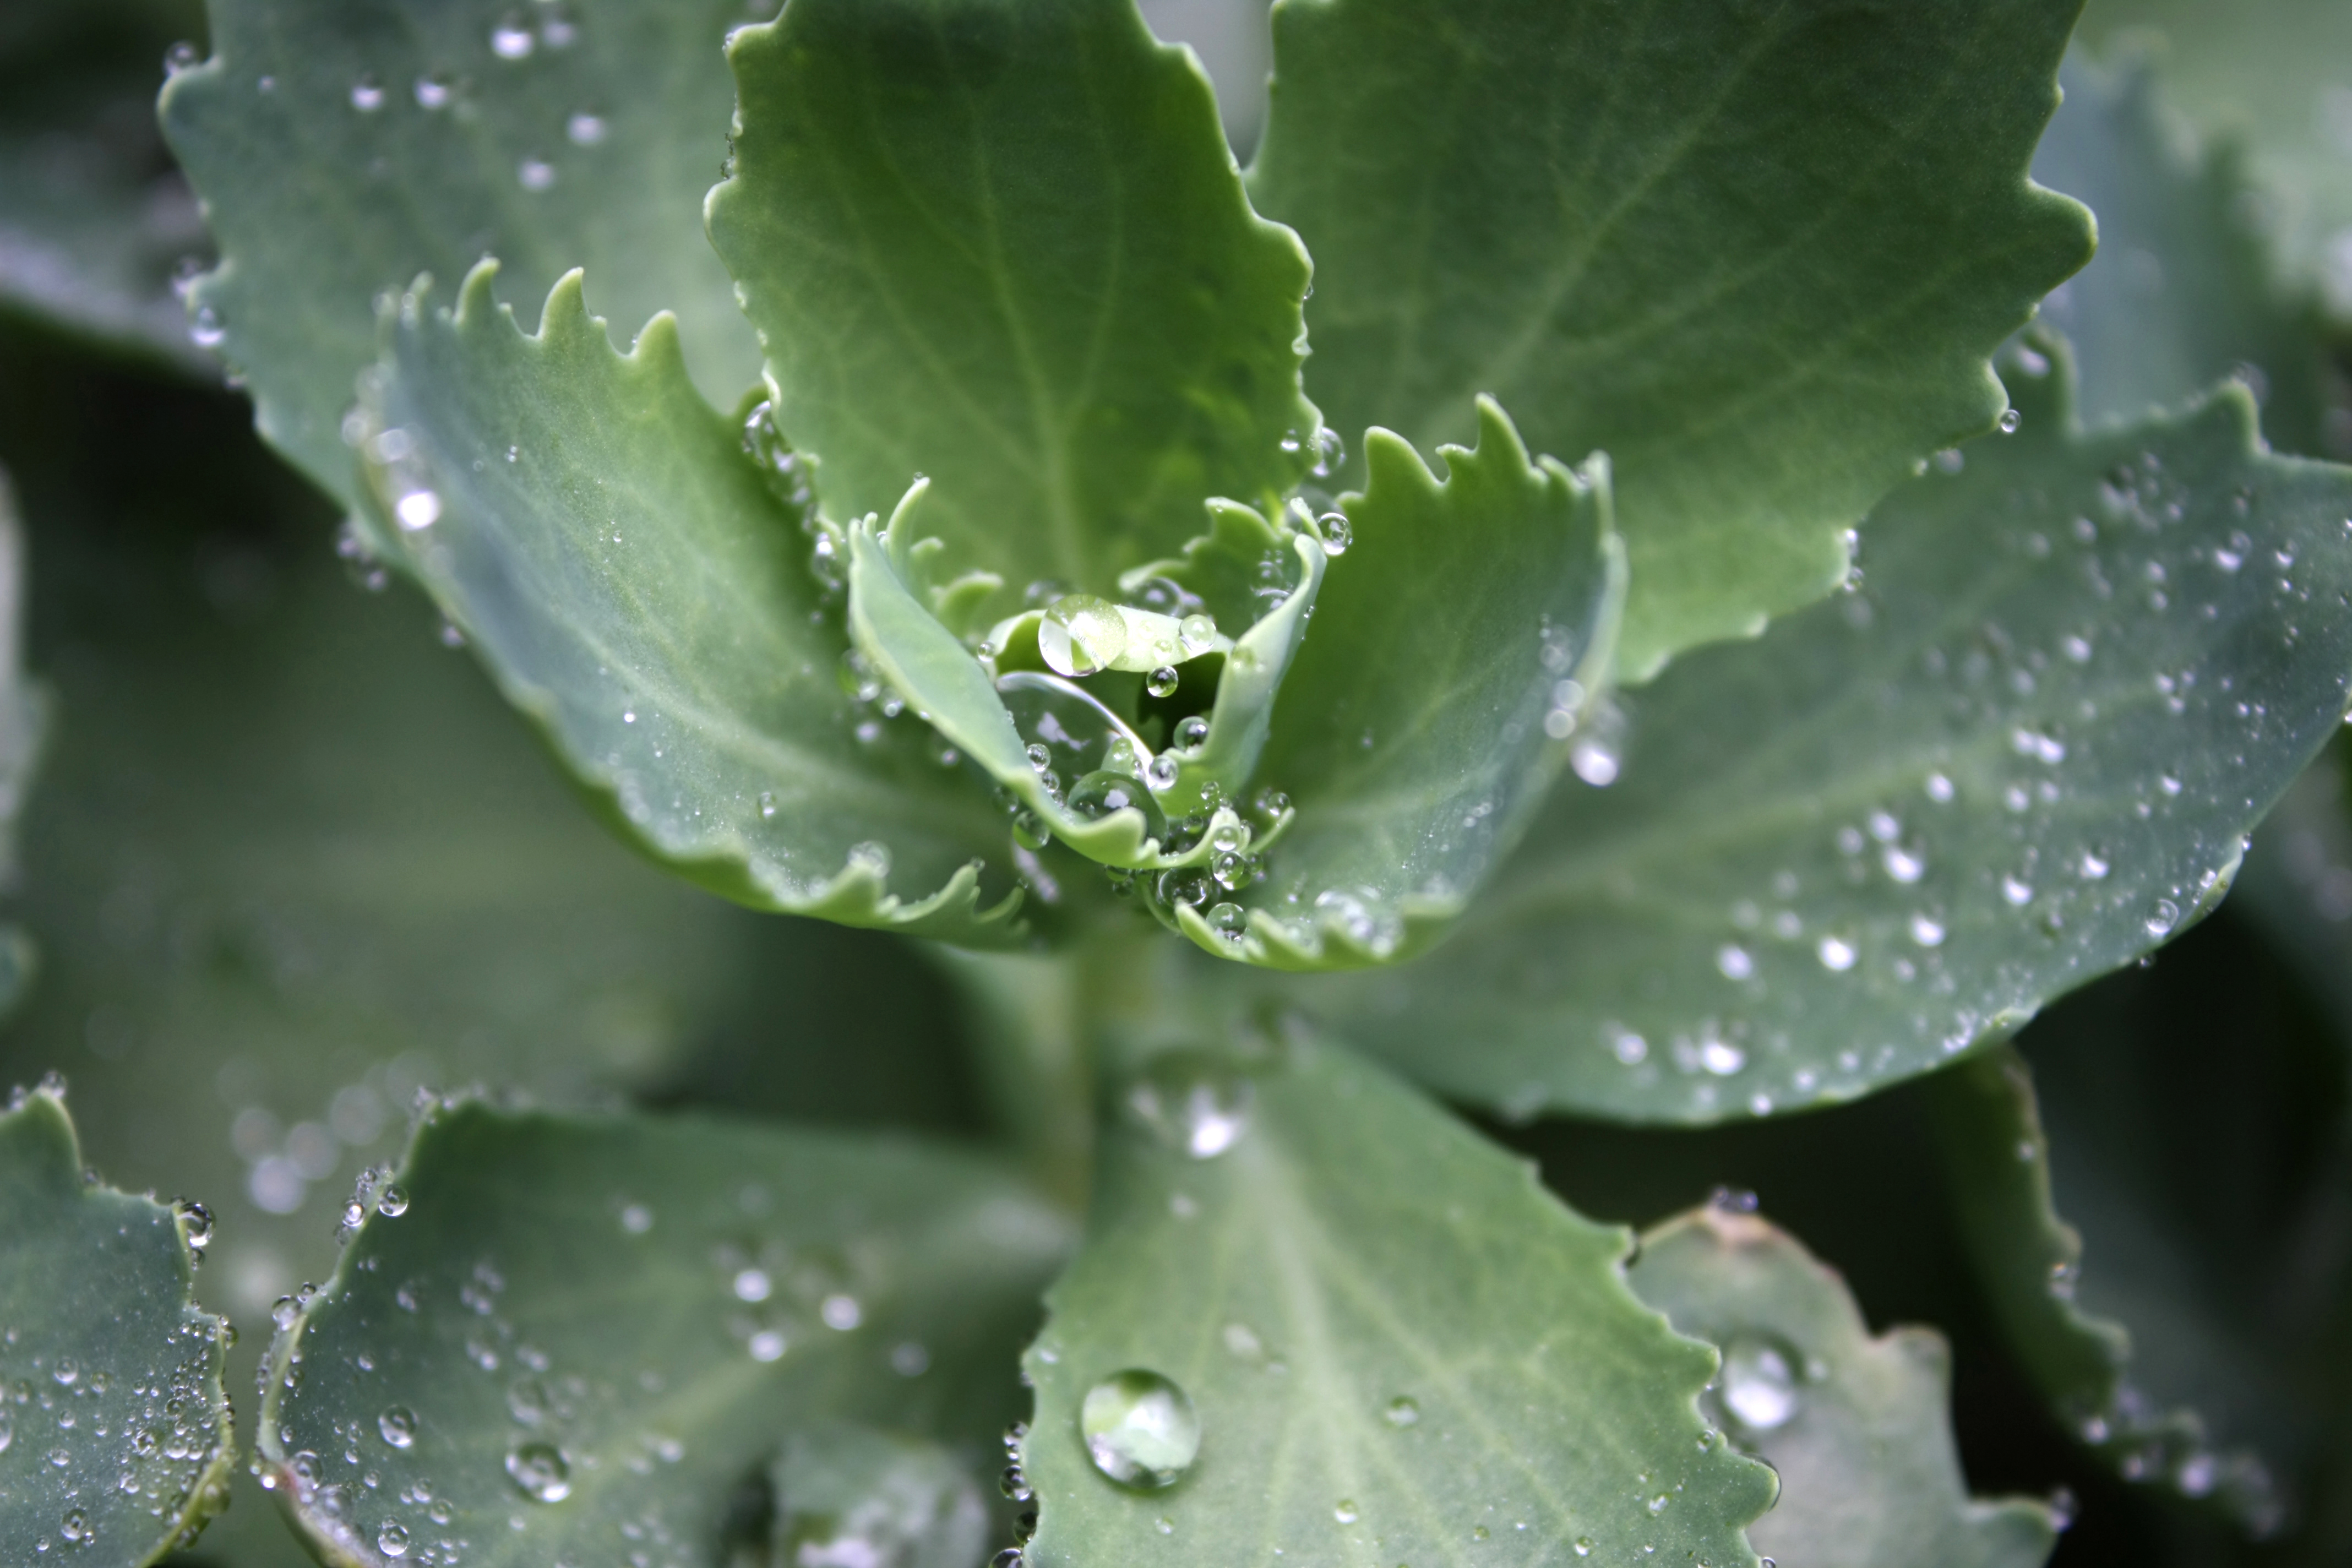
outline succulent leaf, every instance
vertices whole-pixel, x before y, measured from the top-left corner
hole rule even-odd
[[[1050,1319],[1025,1360],[1036,1406],[1016,1456],[1040,1510],[1033,1568],[1161,1559],[1192,1565],[1265,1557],[1447,1562],[1488,1540],[1516,1562],[1560,1565],[1636,1555],[1754,1565],[1740,1529],[1771,1500],[1771,1475],[1706,1436],[1695,1401],[1714,1358],[1639,1302],[1625,1283],[1626,1232],[1584,1221],[1540,1189],[1530,1172],[1406,1087],[1334,1044],[1299,1044],[1271,1062],[1184,1051],[1156,1059],[1126,1092],[1111,1125],[1086,1242],[1047,1297]],[[1190,1411],[1193,1453],[1160,1454],[1140,1441],[1145,1416]],[[1124,1423],[1099,1419],[1123,1403],[1139,1414]]]
[[[2010,0],[1925,11],[1898,0],[1821,0],[1767,7],[1691,0],[1629,8],[1595,0],[1286,0],[1276,8],[1273,106],[1249,187],[1262,211],[1297,228],[1316,258],[1309,389],[1348,437],[1377,424],[1428,451],[1475,431],[1475,395],[1497,397],[1535,451],[1609,451],[1633,577],[1621,662],[1627,679],[1644,680],[1683,647],[1759,631],[1766,618],[1828,593],[1846,572],[1845,533],[1921,455],[1991,426],[2004,402],[1986,357],[2093,248],[2089,215],[2025,178],[2034,139],[2056,102],[2054,72],[2080,0]]]
[[[842,520],[889,510],[919,473],[933,481],[924,527],[945,542],[950,567],[1107,595],[1123,571],[1175,549],[1195,531],[1203,500],[1280,494],[1305,471],[1318,418],[1297,389],[1307,260],[1293,235],[1250,211],[1205,79],[1187,52],[1156,44],[1129,0],[796,0],[777,22],[739,31],[729,47],[741,100],[731,177],[710,195],[709,226],[764,344],[780,426],[796,447],[814,453],[826,515]]]
[[[2352,470],[2265,455],[2244,390],[2228,386],[2193,411],[2120,429],[2076,432],[2048,354],[2015,373],[2023,427],[1898,490],[1875,514],[1858,592],[1778,622],[1757,644],[1693,654],[1633,703],[1622,773],[1607,790],[1566,784],[1446,948],[1411,968],[1290,994],[1444,1091],[1528,1114],[1548,1107],[1643,1121],[1706,1121],[1855,1097],[2010,1033],[2050,999],[2146,952],[2192,922],[2225,892],[2246,834],[2340,722],[2352,685]]]
[[[1951,1352],[1934,1329],[1904,1325],[1874,1337],[1843,1280],[1790,1236],[1756,1215],[1709,1205],[1645,1230],[1627,1282],[1644,1301],[1665,1313],[1678,1331],[1716,1344],[1724,1361],[1701,1405],[1738,1447],[1771,1465],[1782,1485],[1776,1506],[1748,1530],[1754,1549],[1775,1561],[1856,1568],[1899,1562],[1923,1568],[2038,1568],[2050,1557],[2061,1524],[2050,1505],[2018,1498],[1986,1502],[1969,1497],[1948,1413]]]
[[[698,386],[722,408],[756,380],[759,358],[725,273],[699,229],[700,201],[724,150],[731,90],[718,45],[742,16],[740,0],[687,0],[650,6],[510,5],[509,0],[356,0],[323,7],[300,0],[209,0],[213,58],[173,75],[159,106],[167,140],[201,194],[224,260],[191,293],[194,322],[250,388],[261,433],[326,491],[354,510],[361,504],[340,428],[358,375],[376,359],[375,300],[425,272],[456,279],[487,254],[502,258],[519,298],[538,300],[572,268],[590,270],[600,306],[629,323],[668,310]]]
[[[984,904],[980,870],[1006,848],[1001,823],[916,721],[884,722],[842,689],[845,642],[809,558],[829,545],[773,497],[735,425],[713,413],[688,381],[671,318],[656,316],[626,356],[612,351],[603,321],[587,315],[579,274],[567,275],[549,296],[539,333],[527,337],[492,296],[495,263],[471,272],[453,312],[412,290],[388,317],[386,361],[370,388],[362,454],[381,531],[484,659],[510,701],[536,721],[608,817],[647,850],[703,884],[755,906],[989,945],[1017,940],[1017,892],[998,869]]]
[[[680,1543],[721,1539],[737,1487],[793,1436],[845,1419],[974,1448],[987,1442],[1014,1407],[1010,1353],[1034,1320],[1036,1289],[1069,1246],[1068,1222],[985,1161],[904,1141],[686,1120],[509,1113],[463,1101],[427,1113],[391,1187],[377,1191],[333,1280],[300,1303],[273,1347],[257,1443],[265,1476],[313,1549],[331,1563],[375,1564],[399,1546],[463,1535],[467,1561],[498,1567],[593,1558],[626,1530]],[[360,1449],[383,1485],[363,1488],[341,1456]]]
[[[18,1089],[0,1120],[0,1309],[8,1326],[3,1364],[15,1390],[0,1415],[0,1549],[9,1561],[31,1563],[64,1555],[106,1564],[148,1564],[189,1543],[226,1502],[227,1475],[236,1458],[222,1372],[229,1337],[226,1321],[199,1309],[194,1298],[194,1255],[211,1240],[211,1216],[200,1205],[174,1207],[110,1189],[85,1172],[60,1080],[30,1092]]]

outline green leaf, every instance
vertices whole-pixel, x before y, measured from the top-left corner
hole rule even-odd
[[[2190,922],[2225,890],[2244,835],[2338,724],[2352,671],[2352,471],[2262,454],[2250,398],[2233,386],[2181,417],[2084,436],[2072,430],[2057,374],[2017,376],[2023,428],[1892,496],[1874,517],[1862,591],[1778,623],[1758,644],[1695,655],[1643,695],[1614,787],[1558,792],[1513,862],[1438,953],[1413,968],[1297,998],[1442,1090],[1527,1114],[1549,1106],[1636,1121],[1700,1121],[1852,1098],[2007,1034],[2051,998],[2145,952]]]
[[[912,723],[859,739],[860,710],[839,674],[844,647],[792,514],[771,496],[733,426],[701,402],[687,379],[670,318],[656,316],[628,356],[617,355],[583,306],[579,274],[568,275],[550,296],[538,336],[528,338],[491,299],[492,264],[469,275],[454,314],[409,294],[389,325],[386,373],[371,388],[365,452],[383,531],[488,664],[509,700],[539,722],[607,816],[649,850],[703,884],[755,906],[989,945],[1016,940],[1017,889],[983,910],[978,872],[984,857],[1005,849],[1003,823],[968,780],[940,764],[937,738]]]
[[[717,46],[743,14],[740,0],[694,0],[649,7],[511,5],[505,0],[357,0],[323,8],[297,0],[212,0],[214,58],[167,83],[160,107],[167,139],[202,195],[225,261],[192,294],[196,327],[247,381],[263,434],[330,494],[355,506],[352,462],[339,433],[357,374],[375,359],[374,299],[427,271],[454,279],[486,254],[502,258],[520,299],[538,300],[571,268],[588,268],[600,306],[625,323],[673,310],[698,386],[724,407],[756,378],[756,355],[725,274],[698,227],[699,203],[723,155],[731,92]]]
[[[2158,408],[2180,408],[2225,377],[2243,378],[2263,404],[2263,433],[2273,447],[2319,456],[2323,387],[2318,341],[2305,310],[2278,296],[2263,245],[2242,216],[2251,193],[2234,149],[2190,150],[2164,115],[2157,77],[2144,58],[2120,50],[2108,66],[2074,55],[2060,76],[2067,95],[2035,153],[2035,178],[2088,204],[2099,219],[2101,249],[2092,262],[2043,301],[2043,320],[2064,332],[2076,353],[2080,416],[2090,426],[2137,419]]]
[[[950,570],[985,569],[1017,588],[1035,578],[1108,594],[1118,572],[1176,549],[1196,531],[1204,498],[1257,500],[1298,479],[1318,419],[1298,391],[1300,308],[1309,266],[1294,236],[1253,216],[1226,148],[1207,80],[1185,52],[1155,44],[1128,0],[798,0],[777,23],[740,32],[730,46],[741,99],[733,176],[711,195],[709,226],[764,342],[781,429],[821,460],[816,483],[830,518],[888,511],[919,471],[934,481],[925,525],[945,541]]]
[[[1441,447],[1449,476],[1441,483],[1403,440],[1377,429],[1368,440],[1369,487],[1344,503],[1353,542],[1314,606],[1319,615],[1283,683],[1259,776],[1293,795],[1298,816],[1271,858],[1271,881],[1244,898],[1251,926],[1227,938],[1195,920],[1186,923],[1208,950],[1286,967],[1349,967],[1402,959],[1433,940],[1512,847],[1562,767],[1576,726],[1593,718],[1607,681],[1626,584],[1622,549],[1610,523],[1607,460],[1597,458],[1575,473],[1551,458],[1532,461],[1501,407],[1481,399],[1479,448]]]
[[[30,1563],[48,1556],[124,1565],[152,1563],[175,1546],[187,1544],[223,1505],[235,1451],[221,1365],[227,1343],[227,1322],[200,1310],[194,1301],[192,1250],[210,1241],[211,1216],[118,1192],[86,1174],[59,1080],[29,1094],[18,1089],[0,1121],[0,1247],[8,1264],[0,1284],[5,1331],[0,1370],[12,1390],[0,1413],[0,1547],[10,1562]]]
[[[1311,389],[1339,430],[1391,427],[1426,452],[1472,434],[1475,394],[1495,395],[1538,452],[1608,451],[1633,578],[1620,663],[1638,681],[1690,644],[1759,631],[1766,617],[1822,595],[1846,572],[1845,531],[1927,452],[1991,426],[2003,400],[1985,357],[2093,247],[2088,215],[2024,178],[2033,141],[2054,104],[2053,77],[2076,0],[2003,0],[1926,10],[1894,0],[1818,0],[1766,8],[1694,0],[1635,8],[1555,0],[1286,0],[1276,8],[1274,105],[1250,183],[1260,209],[1297,228],[1316,258]]]
[[[970,1469],[938,1444],[851,1426],[835,1426],[793,1434],[771,1472],[775,1508],[772,1561],[784,1563],[887,1564],[891,1568],[971,1568],[984,1557],[991,1520]]]
[[[2183,1219],[2136,1196],[2118,1201],[2114,1184],[2147,1183],[2182,1161],[2226,1177],[2199,1157],[2195,1140],[2171,1141],[2133,1172],[2104,1170],[2087,1148],[2079,1171],[2112,1226],[2103,1245],[2085,1250],[2083,1235],[2057,1213],[2053,1189],[2053,1148],[2036,1107],[2033,1073],[2015,1049],[2001,1049],[1938,1079],[1930,1121],[1947,1163],[1960,1225],[1986,1294],[2016,1356],[2063,1423],[2126,1476],[2221,1506],[2258,1535],[2273,1534],[2286,1519],[2281,1476],[2245,1441],[2249,1414],[2274,1415],[2284,1385],[2309,1375],[2309,1367],[2273,1364],[2264,1339],[2282,1328],[2275,1320],[2245,1338],[2221,1323],[2213,1284],[2175,1245]],[[2124,1038],[2105,1057],[2122,1062],[2147,1042]],[[2103,1101],[2079,1131],[2086,1134],[2119,1108]],[[2103,1265],[2120,1265],[2116,1289],[2095,1287]],[[2147,1097],[2126,1091],[2124,1103],[2144,1112]],[[2133,1136],[2155,1128],[2136,1119]]]
[[[186,370],[211,372],[214,362],[190,342],[185,311],[171,289],[175,263],[208,249],[203,219],[184,179],[173,169],[155,127],[152,110],[160,60],[172,42],[201,32],[204,10],[194,0],[16,0],[0,35],[0,306],[39,318],[82,337]]]
[[[2267,0],[2253,5],[2214,4],[2212,0],[2092,0],[2078,34],[2085,44],[2103,47],[2143,29],[2157,45],[2167,97],[2203,132],[2243,142],[2250,171],[2264,192],[2253,214],[2290,272],[2305,284],[2315,279],[2333,315],[2352,317],[2352,276],[2340,258],[2346,226],[2352,224],[2352,155],[2345,130],[2352,113],[2341,63],[2352,50],[2352,16],[2330,0]]]
[[[1027,1558],[1034,1567],[1157,1561],[1185,1564],[1267,1561],[1452,1563],[1491,1550],[1517,1563],[1654,1560],[1753,1565],[1739,1528],[1769,1503],[1771,1478],[1706,1434],[1694,1402],[1715,1361],[1633,1300],[1622,1272],[1628,1234],[1581,1220],[1543,1192],[1528,1169],[1343,1048],[1298,1043],[1278,1062],[1243,1063],[1190,1052],[1159,1058],[1130,1091],[1108,1141],[1085,1246],[1047,1297],[1051,1318],[1024,1363],[1036,1388],[1036,1411],[1018,1454],[1041,1516]],[[1081,1414],[1096,1386],[1130,1370],[1172,1379],[1198,1416],[1198,1458],[1163,1491],[1118,1485],[1091,1458]],[[1108,1458],[1131,1451],[1114,1431],[1095,1439]]]
[[[1036,1290],[1069,1245],[1066,1222],[984,1161],[901,1142],[706,1121],[513,1114],[463,1101],[428,1113],[391,1186],[377,1189],[335,1279],[307,1302],[274,1347],[257,1443],[266,1477],[324,1561],[372,1564],[387,1542],[459,1542],[466,1563],[493,1565],[597,1560],[624,1537],[699,1560],[720,1533],[735,1488],[793,1433],[842,1418],[929,1435],[981,1457],[1014,1401],[1011,1352],[1034,1321]]]
[[[1906,1325],[1874,1338],[1844,1281],[1788,1235],[1755,1215],[1711,1205],[1645,1231],[1627,1279],[1638,1295],[1668,1316],[1677,1330],[1717,1344],[1725,1363],[1703,1406],[1742,1447],[1769,1463],[1782,1481],[1780,1500],[1748,1533],[1757,1551],[1783,1562],[1861,1568],[1898,1562],[1922,1568],[2039,1568],[2054,1546],[2058,1525],[2048,1506],[2021,1499],[1979,1502],[1969,1496],[1948,1414],[1950,1352],[1935,1330]]]

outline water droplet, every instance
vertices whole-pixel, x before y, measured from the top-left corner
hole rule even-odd
[[[1172,666],[1160,666],[1149,672],[1145,684],[1148,693],[1154,698],[1163,698],[1172,695],[1178,689],[1180,682],[1179,672]]]
[[[192,320],[189,329],[190,340],[196,347],[208,350],[219,348],[226,339],[226,330],[216,311],[208,305],[198,309]]]
[[[1118,772],[1100,770],[1084,774],[1071,785],[1066,801],[1070,812],[1090,820],[1099,820],[1119,810],[1134,809],[1144,816],[1147,837],[1165,840],[1168,831],[1165,815],[1157,800],[1131,776]]]
[[[2003,435],[2013,434],[2021,426],[2021,414],[2018,409],[2011,407],[2004,410],[1999,418],[1998,425],[1999,429]]]
[[[194,43],[181,39],[169,46],[163,57],[164,68],[168,74],[175,75],[198,64],[203,57]]]
[[[2159,899],[2151,915],[2147,921],[2145,929],[2150,936],[2159,937],[2168,934],[2179,919],[2179,907],[2170,899]]]
[[[754,1303],[767,1300],[772,1289],[772,1283],[769,1275],[764,1271],[755,1268],[746,1268],[736,1273],[731,1281],[732,1291],[738,1300],[750,1303]]]
[[[1334,1521],[1342,1525],[1354,1524],[1360,1517],[1357,1505],[1352,1500],[1343,1499],[1336,1504],[1333,1512]]]
[[[1742,1070],[1746,1062],[1745,1052],[1739,1047],[1718,1037],[1708,1037],[1698,1047],[1697,1062],[1706,1071],[1716,1076],[1728,1076]]]
[[[1213,618],[1206,614],[1196,613],[1184,616],[1179,623],[1179,641],[1187,656],[1198,656],[1213,647],[1218,635]]]
[[[1238,938],[1244,933],[1246,924],[1246,915],[1241,906],[1230,901],[1221,901],[1211,908],[1206,917],[1209,924],[1222,935],[1231,938]]]
[[[497,23],[489,36],[490,46],[494,54],[503,60],[518,61],[528,58],[534,50],[537,40],[530,28],[518,16],[510,13]]]
[[[584,147],[599,144],[604,140],[607,130],[606,121],[600,116],[586,112],[577,112],[569,117],[566,126],[567,138],[575,145]]]
[[[556,1446],[543,1441],[533,1441],[518,1445],[508,1452],[503,1468],[510,1479],[527,1497],[542,1503],[557,1503],[571,1494],[569,1461]]]
[[[1068,678],[1092,675],[1114,662],[1127,649],[1128,624],[1117,606],[1095,595],[1072,594],[1055,600],[1037,626],[1040,653],[1053,671]]]
[[[413,87],[413,94],[417,104],[429,111],[445,108],[450,100],[452,92],[449,83],[436,76],[428,75],[417,78]]]
[[[1329,478],[1345,461],[1346,446],[1343,438],[1337,430],[1327,426],[1318,429],[1313,437],[1311,448],[1314,460],[1309,470],[1310,476],[1319,479]]]
[[[1579,1537],[1573,1543],[1573,1549],[1579,1557],[1589,1556],[1594,1549],[1594,1542],[1588,1537]]]
[[[393,506],[400,528],[415,532],[430,527],[440,519],[443,509],[441,498],[430,489],[416,489],[401,495]]]
[[[1817,947],[1817,955],[1823,967],[1834,973],[1842,973],[1851,969],[1856,961],[1856,951],[1851,943],[1836,936],[1823,936]]]
[[[2021,907],[2030,902],[2035,893],[2032,886],[2014,876],[2005,874],[2001,879],[2000,887],[2003,899],[2013,907]]]
[[[1735,944],[1726,944],[1718,950],[1716,960],[1719,972],[1727,978],[1736,981],[1748,979],[1753,973],[1753,961],[1751,955],[1744,949]]]
[[[770,1329],[754,1332],[748,1341],[747,1348],[752,1359],[763,1364],[772,1363],[782,1358],[787,1348],[787,1337],[780,1331]]]
[[[405,1214],[410,1206],[410,1199],[404,1189],[395,1184],[384,1187],[378,1196],[376,1205],[377,1212],[386,1217],[397,1218]]]
[[[414,1412],[405,1406],[396,1405],[386,1408],[379,1416],[378,1428],[383,1440],[394,1449],[406,1450],[415,1444],[417,1422]]]
[[[1345,554],[1352,542],[1352,530],[1348,519],[1342,513],[1333,511],[1323,514],[1318,521],[1327,555],[1336,558]]]
[[[619,1218],[623,1230],[631,1235],[643,1235],[651,1229],[655,1218],[650,1209],[644,1205],[629,1204],[621,1208]]]
[[[381,110],[385,100],[385,91],[378,80],[371,76],[362,76],[350,89],[349,99],[353,110],[362,113],[373,113]]]
[[[1720,1382],[1722,1403],[1727,1415],[1750,1434],[1779,1429],[1796,1415],[1801,1400],[1794,1366],[1799,1359],[1779,1343],[1753,1335],[1735,1335],[1725,1346]]]
[[[1889,878],[1899,884],[1908,885],[1918,881],[1924,874],[1926,868],[1925,857],[1916,851],[1897,843],[1885,846],[1881,855],[1882,865]]]
[[[1914,913],[1909,922],[1909,931],[1912,941],[1919,946],[1932,948],[1941,944],[1947,931],[1941,922],[1924,913]]]
[[[1174,742],[1176,749],[1189,753],[1198,751],[1206,743],[1211,727],[1209,720],[1195,714],[1180,721],[1174,730]]]
[[[888,846],[871,840],[854,844],[847,852],[846,860],[850,868],[868,874],[877,879],[887,878],[892,863],[892,856]]]
[[[299,1315],[300,1306],[292,1296],[280,1296],[274,1304],[271,1310],[271,1316],[274,1326],[280,1331],[289,1330]]]
[[[1118,1372],[1096,1384],[1085,1395],[1080,1414],[1081,1431],[1095,1467],[1114,1482],[1143,1489],[1162,1489],[1179,1480],[1196,1458],[1201,1442],[1201,1427],[1191,1399],[1179,1385],[1159,1373],[1142,1368]]]
[[[1229,1150],[1246,1131],[1255,1095],[1254,1085],[1219,1057],[1198,1051],[1172,1051],[1153,1058],[1129,1090],[1128,1107],[1166,1143],[1197,1159],[1213,1159]]]
[[[845,1293],[836,1293],[825,1297],[820,1306],[820,1316],[828,1327],[839,1331],[847,1331],[856,1329],[863,1321],[862,1306],[855,1297]]]
[[[68,1510],[62,1517],[60,1531],[66,1542],[78,1543],[91,1540],[95,1533],[85,1512],[78,1509]]]
[[[384,1556],[396,1559],[405,1556],[409,1549],[410,1540],[408,1530],[395,1521],[386,1521],[382,1524],[377,1536],[377,1546]]]
[[[1593,787],[1606,787],[1615,782],[1621,768],[1619,756],[1613,747],[1598,737],[1590,736],[1577,742],[1570,752],[1570,766],[1580,778]]]
[[[1163,752],[1153,758],[1147,767],[1145,776],[1148,786],[1155,792],[1163,792],[1176,785],[1181,773],[1181,763],[1172,752]]]
[[[1421,1418],[1421,1413],[1416,1402],[1409,1396],[1400,1396],[1391,1400],[1383,1412],[1383,1418],[1392,1426],[1400,1428],[1409,1427],[1417,1424]]]
[[[556,182],[556,171],[553,165],[543,157],[527,156],[518,163],[517,180],[524,190],[535,193],[546,191]]]
[[[1928,775],[1925,783],[1925,791],[1930,799],[1939,804],[1948,803],[1953,799],[1956,792],[1952,781],[1946,775],[1940,773],[1935,773]]]

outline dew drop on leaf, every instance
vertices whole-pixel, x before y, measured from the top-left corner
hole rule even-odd
[[[1150,671],[1145,683],[1147,691],[1154,698],[1163,698],[1172,695],[1178,689],[1180,682],[1179,672],[1171,666],[1160,666]]]
[[[413,1411],[403,1405],[394,1405],[384,1410],[379,1416],[378,1426],[381,1436],[387,1445],[396,1449],[406,1450],[414,1445],[416,1429],[416,1418]]]
[[[507,1455],[504,1467],[510,1480],[525,1496],[542,1503],[556,1503],[570,1496],[571,1489],[569,1463],[561,1450],[553,1445],[541,1440],[516,1445]]]
[[[1087,1392],[1080,1411],[1080,1428],[1091,1459],[1099,1471],[1116,1483],[1142,1489],[1160,1489],[1178,1481],[1196,1459],[1202,1433],[1191,1397],[1174,1382],[1150,1369],[1127,1369],[1101,1380]]]
[[[1094,674],[1111,664],[1126,651],[1128,637],[1127,621],[1115,605],[1094,595],[1072,594],[1055,600],[1037,626],[1039,652],[1055,673],[1072,678]]]
[[[1801,1401],[1794,1367],[1797,1359],[1780,1344],[1755,1335],[1735,1335],[1725,1347],[1721,1375],[1722,1404],[1727,1415],[1748,1433],[1769,1432],[1787,1424],[1797,1413]]]
[[[1417,1402],[1408,1396],[1398,1396],[1391,1401],[1383,1412],[1383,1417],[1392,1427],[1403,1428],[1416,1425],[1422,1417]]]
[[[1232,1148],[1246,1132],[1255,1095],[1252,1084],[1216,1058],[1200,1052],[1170,1052],[1154,1059],[1129,1092],[1129,1110],[1166,1144],[1196,1159],[1212,1159]]]
[[[386,1521],[382,1524],[377,1536],[377,1547],[384,1556],[394,1559],[404,1557],[409,1550],[410,1539],[408,1531],[396,1521]]]

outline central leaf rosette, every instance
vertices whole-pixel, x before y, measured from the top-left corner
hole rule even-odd
[[[1486,403],[1479,449],[1445,448],[1451,475],[1441,484],[1400,438],[1373,431],[1368,489],[1331,501],[1305,488],[1263,510],[1224,499],[1205,503],[1212,528],[1180,554],[1122,573],[1115,598],[1035,584],[1031,607],[980,628],[969,614],[999,583],[992,574],[937,581],[944,542],[921,531],[932,482],[917,480],[883,527],[874,516],[820,534],[817,559],[846,557],[853,669],[886,689],[991,776],[1024,853],[1058,842],[1108,868],[1112,887],[1213,952],[1283,967],[1346,966],[1396,958],[1451,918],[1533,808],[1601,704],[1625,579],[1608,518],[1606,463],[1595,458],[1581,474],[1530,459],[1501,409]],[[1341,443],[1328,430],[1317,439],[1321,471],[1336,466]],[[1449,605],[1485,605],[1475,622],[1447,621]],[[1334,568],[1360,533],[1367,553]],[[1421,643],[1434,628],[1448,639],[1442,655]]]

